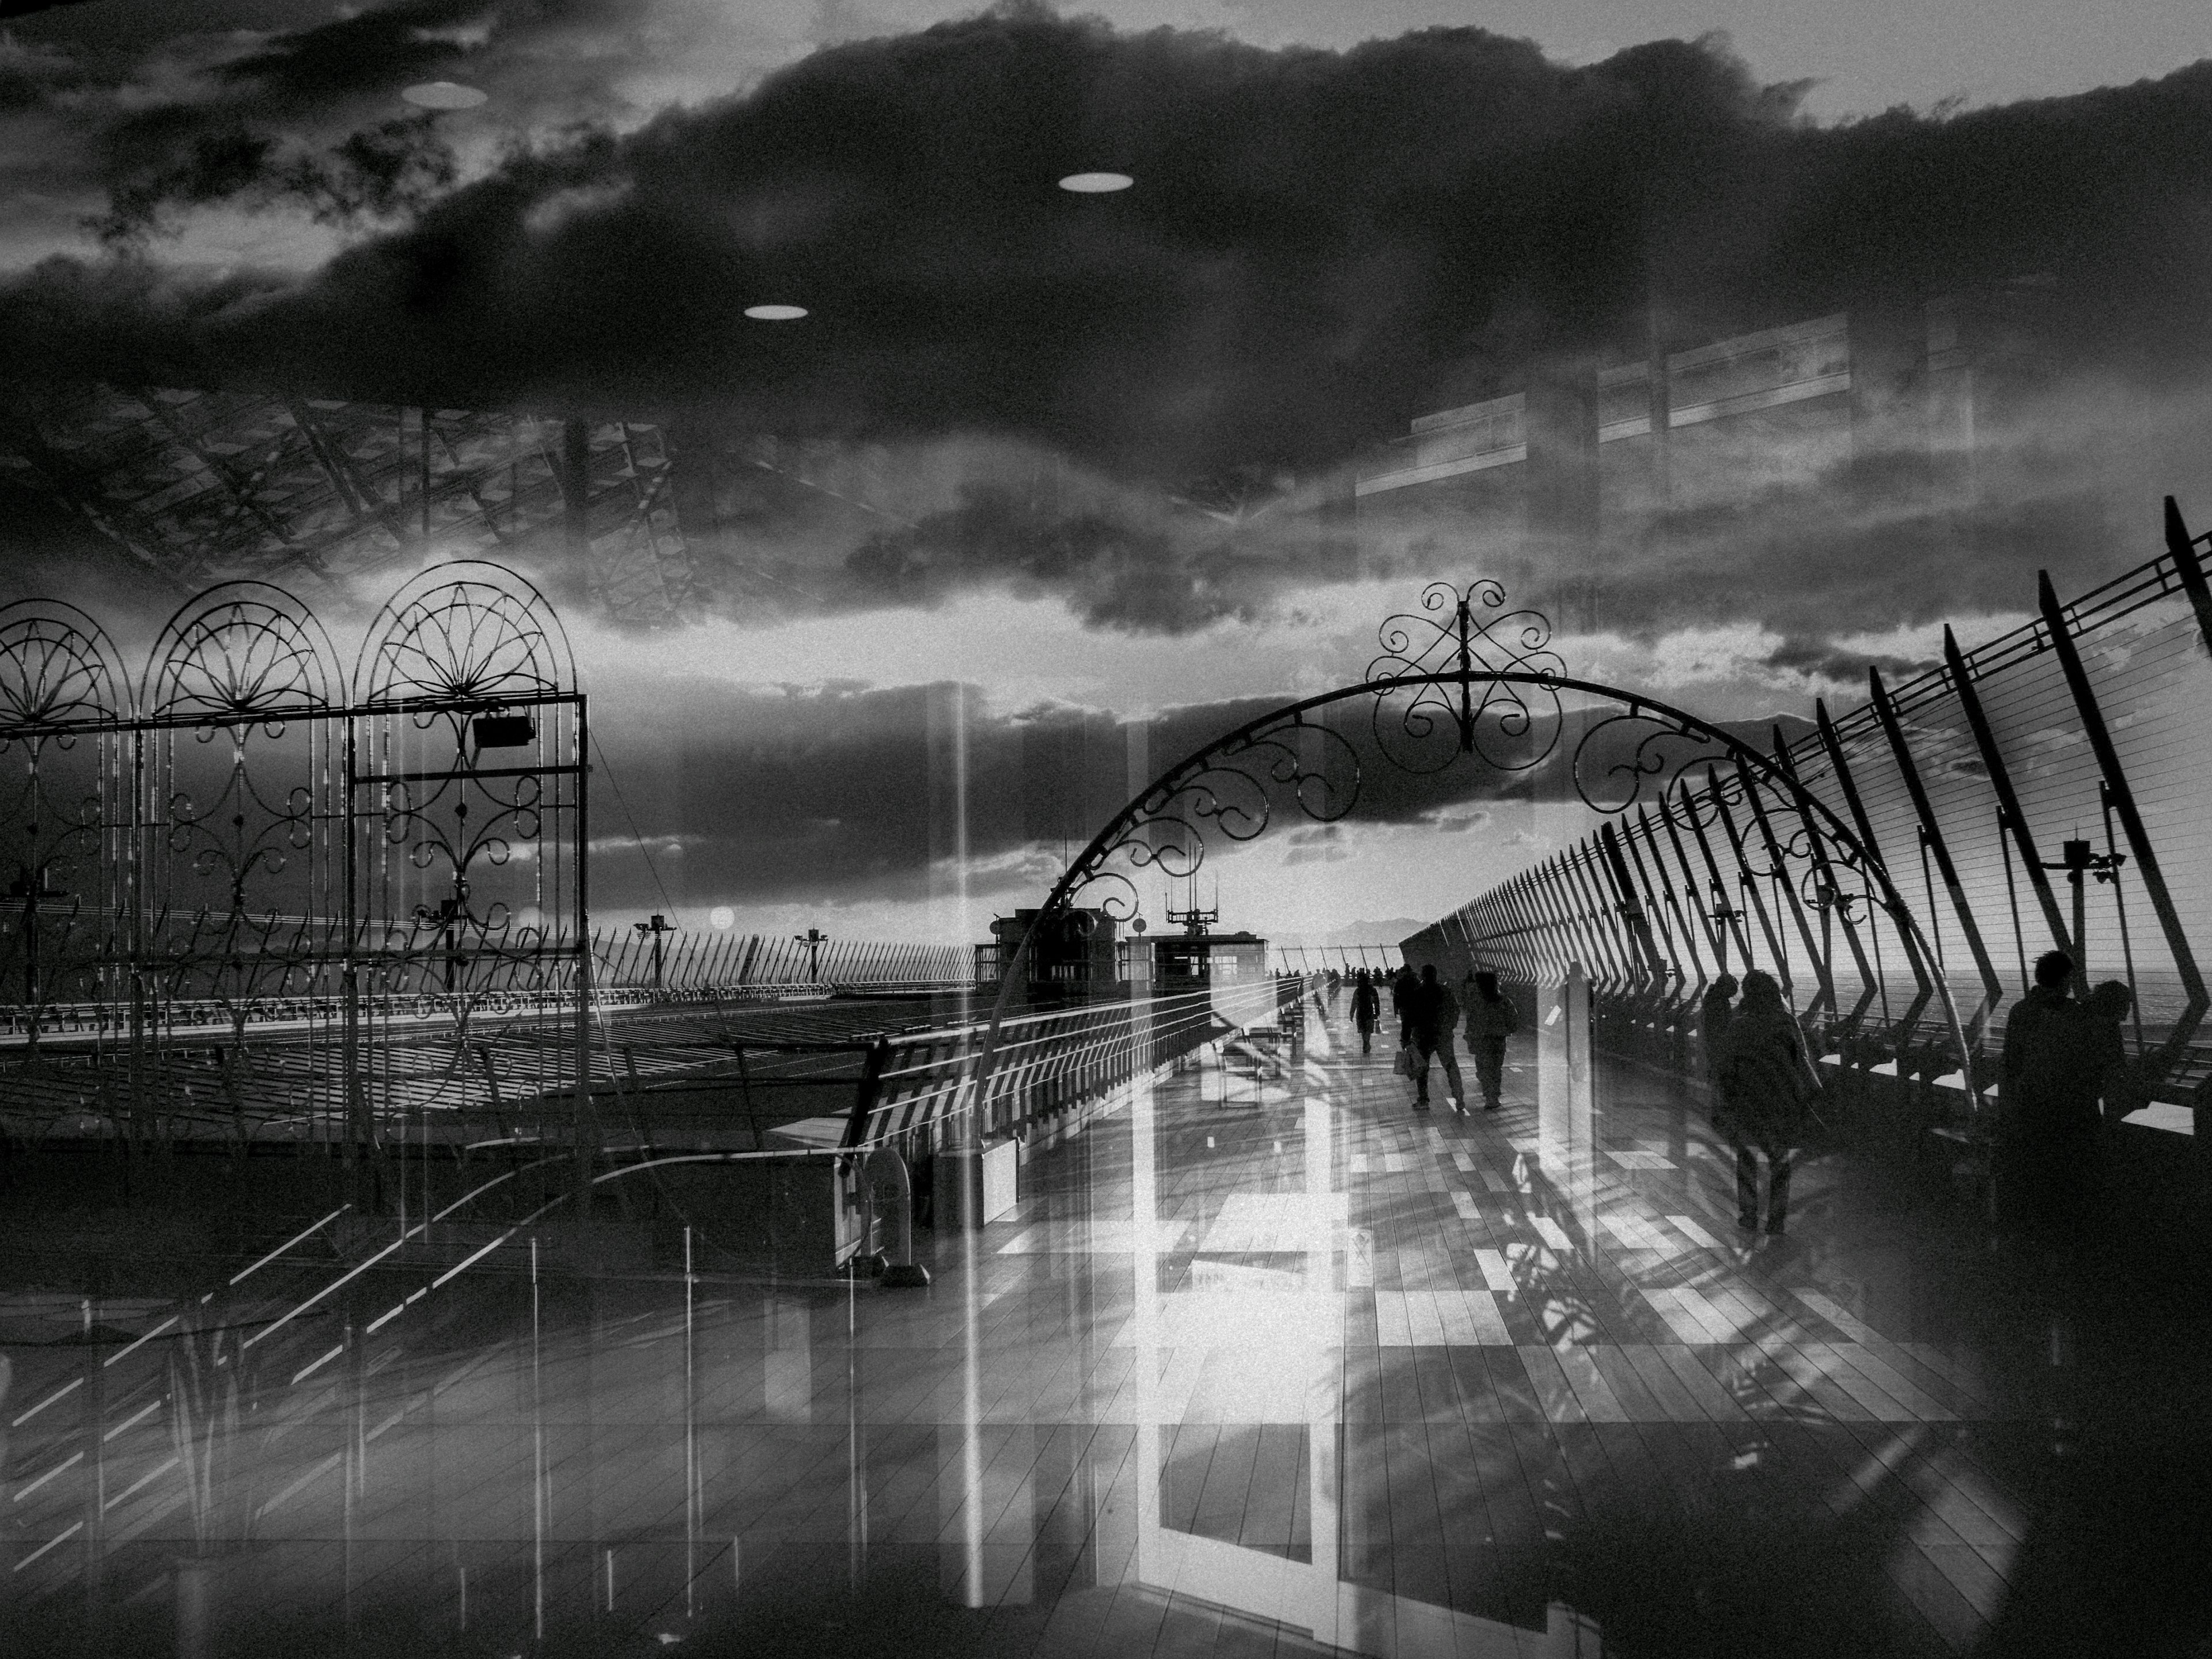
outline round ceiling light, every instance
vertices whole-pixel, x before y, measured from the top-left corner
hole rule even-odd
[[[775,322],[795,320],[804,318],[809,314],[806,307],[787,304],[766,303],[750,306],[744,308],[743,314],[750,319]]]
[[[399,94],[403,100],[419,107],[436,111],[454,111],[477,107],[488,100],[488,94],[478,88],[448,81],[436,81],[407,87]]]
[[[1134,181],[1129,174],[1110,172],[1086,172],[1070,174],[1058,179],[1059,188],[1075,193],[1109,193],[1130,188]]]

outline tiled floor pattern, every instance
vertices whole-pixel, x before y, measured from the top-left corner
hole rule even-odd
[[[1304,1054],[1264,1086],[1187,1073],[1032,1160],[1019,1208],[972,1242],[939,1241],[928,1293],[701,1283],[686,1296],[679,1276],[540,1286],[534,1342],[528,1281],[494,1279],[312,1382],[246,1437],[252,1568],[224,1583],[220,1624],[235,1651],[293,1651],[344,1617],[363,1651],[516,1651],[546,1636],[580,1651],[814,1651],[817,1642],[902,1654],[1239,1654],[1316,1650],[1315,1632],[1370,1654],[1558,1653],[1556,1602],[1595,1619],[1619,1654],[1930,1654],[1992,1650],[2008,1629],[2067,1414],[2091,1411],[2048,1315],[2063,1301],[2033,1262],[1990,1255],[1967,1218],[1830,1158],[1801,1172],[1792,1238],[1746,1241],[1733,1229],[1732,1171],[1692,1103],[1637,1070],[1606,1066],[1578,1155],[1548,1150],[1525,1055],[1498,1115],[1414,1114],[1385,1059],[1337,1052],[1324,1021]],[[121,1424],[107,1449],[109,1648],[165,1628],[185,1512],[145,1425]],[[53,1635],[85,1569],[82,1539],[27,1564],[35,1537],[17,1529],[17,1629]],[[10,1507],[27,1515],[83,1473],[26,1492],[49,1462],[33,1426],[18,1431]]]

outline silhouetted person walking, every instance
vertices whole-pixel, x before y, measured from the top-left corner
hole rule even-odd
[[[1410,1046],[1413,1041],[1413,1018],[1414,997],[1419,982],[1413,968],[1407,964],[1395,972],[1391,978],[1392,1010],[1401,1026],[1401,1047]]]
[[[1352,1000],[1352,1015],[1361,1038],[1362,1054],[1371,1053],[1372,1036],[1380,1024],[1381,1007],[1379,994],[1368,970],[1363,967],[1358,973]]]
[[[1407,1032],[1416,1055],[1420,1055],[1420,1071],[1413,1073],[1413,1110],[1421,1114],[1429,1109],[1429,1060],[1444,1060],[1444,1076],[1451,1084],[1451,1110],[1462,1114],[1467,1109],[1467,1085],[1460,1081],[1460,1060],[1451,1049],[1451,1035],[1460,1024],[1460,1000],[1436,975],[1436,964],[1426,963],[1407,997]]]
[[[1517,1028],[1517,1012],[1512,1002],[1501,994],[1495,973],[1485,970],[1472,975],[1473,992],[1465,1008],[1466,1036],[1486,1111],[1498,1109],[1502,1096],[1502,1073],[1507,1039]]]
[[[2000,1206],[2017,1218],[2061,1224],[2076,1218],[2081,1200],[2094,1185],[2099,1145],[2098,1097],[2104,1060],[2093,1015],[2066,992],[2075,965],[2067,952],[2053,951],[2037,959],[2034,986],[2014,1008],[2007,1022],[2002,1048],[1998,1172]],[[2015,1201],[2007,1205],[2003,1194],[2008,1180]]]
[[[1788,1213],[1792,1150],[1801,1137],[1807,1101],[1814,1085],[1805,1056],[1802,1034],[1784,1001],[1777,981],[1761,970],[1751,970],[1743,977],[1741,1002],[1730,1017],[1717,1065],[1716,1121],[1735,1151],[1739,1227],[1753,1231],[1759,1226],[1758,1152],[1764,1152],[1770,1167],[1765,1228],[1769,1235],[1784,1234]]]
[[[1723,971],[1706,991],[1700,1001],[1700,1039],[1708,1084],[1717,1085],[1719,1060],[1725,1043],[1739,985],[1735,976]]]
[[[1463,1085],[1452,1044],[1458,1018],[1457,1002],[1448,988],[1439,981],[1433,964],[1424,964],[1418,981],[1407,996],[1409,1039],[1419,1057],[1415,1110],[1426,1110],[1429,1106],[1429,1068],[1431,1059],[1440,1059],[1450,1087],[1450,1097],[1455,1110],[1463,1110]]]

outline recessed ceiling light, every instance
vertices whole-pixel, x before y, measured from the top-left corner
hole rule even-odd
[[[407,87],[399,94],[404,100],[422,108],[436,111],[462,110],[478,106],[488,101],[488,94],[478,88],[447,81],[436,81]]]
[[[743,314],[750,319],[775,322],[794,320],[804,318],[809,314],[806,307],[794,305],[769,303],[750,306],[744,308]]]
[[[1109,193],[1130,188],[1134,181],[1130,175],[1111,172],[1086,172],[1066,175],[1058,181],[1060,188],[1076,193]]]

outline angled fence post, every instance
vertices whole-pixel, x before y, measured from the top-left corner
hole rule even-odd
[[[2181,1057],[2211,1000],[2162,872],[2155,848],[2148,835],[2063,612],[2046,572],[2039,572],[2039,599],[2041,611],[2116,814],[2120,818],[2145,891],[2156,915],[2188,999],[2184,1012],[2160,1052],[2158,1070],[2165,1071]],[[2110,872],[2117,882],[2119,871]]]
[[[1806,836],[1810,860],[1822,890],[1822,959],[1826,967],[1825,980],[1832,1006],[1836,1007],[1840,1024],[1847,1034],[1856,1030],[1880,989],[1876,972],[1868,958],[1846,902],[1848,897],[1840,888],[1822,831],[1801,796],[1793,802]],[[1831,915],[1839,921],[1863,988],[1857,1001],[1847,1014],[1842,1011],[1834,994],[1832,953],[1826,931]],[[1774,755],[1778,766],[1789,779],[1803,787],[1790,751],[1778,728],[1774,732]],[[1880,855],[1869,850],[1870,859]]]
[[[2164,525],[2166,543],[2178,576],[2196,614],[2200,631],[2208,649],[2212,651],[2212,584],[2209,584],[2196,550],[2196,538],[2192,538],[2173,496],[2168,495],[2164,499]]]
[[[1795,988],[1789,971],[1787,957],[1747,859],[1743,836],[1727,805],[1717,768],[1707,768],[1707,794],[1716,818],[1724,831],[1739,872],[1741,892],[1747,896],[1771,955],[1785,997],[1795,1002]],[[1750,953],[1746,951],[1747,966]]]
[[[1755,782],[1745,763],[1739,758],[1736,763],[1737,776],[1747,805],[1770,862],[1771,874],[1786,904],[1813,971],[1817,988],[1803,1013],[1815,1015],[1824,1006],[1835,1012],[1837,1004],[1827,954],[1814,935],[1783,851]]]
[[[1615,911],[1632,937],[1656,989],[1663,996],[1668,984],[1668,969],[1655,939],[1647,911],[1632,878],[1618,837],[1609,819],[1600,823],[1600,838],[1616,896]]]
[[[1859,836],[1869,856],[1886,868],[1886,859],[1875,834],[1839,737],[1828,714],[1824,700],[1816,700],[1816,720],[1822,742]],[[1897,918],[1892,917],[1892,930],[1904,951],[1916,982],[1916,995],[1902,1017],[1893,1025],[1889,1040],[1893,1047],[1900,1046],[1934,994],[1934,987],[1914,931],[1897,925]],[[1875,925],[1869,916],[1869,928]]]
[[[2004,760],[1954,633],[1947,624],[1944,630],[1944,653],[1956,695],[1966,717],[1978,753],[1984,764],[2004,818],[2057,947],[2080,961],[2079,942],[2071,939]]]
[[[1914,808],[1923,841],[1932,854],[1984,987],[1984,1001],[1966,1024],[1972,1040],[1978,1048],[2003,997],[2002,987],[1986,948],[1913,757],[1905,739],[1897,710],[1876,668],[1869,667],[1870,698]]]

